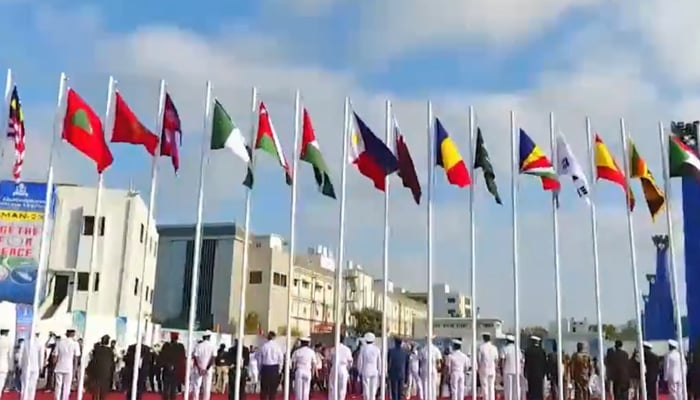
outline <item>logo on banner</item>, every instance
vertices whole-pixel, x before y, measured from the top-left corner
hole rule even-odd
[[[29,196],[26,185],[23,183],[19,183],[12,194],[13,196],[22,197],[27,197]]]

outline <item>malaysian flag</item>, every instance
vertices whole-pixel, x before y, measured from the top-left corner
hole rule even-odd
[[[9,103],[9,114],[8,121],[7,138],[13,141],[15,153],[15,159],[13,167],[13,176],[16,182],[20,182],[21,178],[21,173],[25,152],[25,130],[23,113],[20,100],[18,94],[17,86],[14,86]]]

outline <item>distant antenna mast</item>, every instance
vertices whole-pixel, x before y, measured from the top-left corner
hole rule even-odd
[[[130,178],[129,182],[129,186],[127,195],[131,197],[135,196],[139,194],[139,191],[135,189],[132,178]]]

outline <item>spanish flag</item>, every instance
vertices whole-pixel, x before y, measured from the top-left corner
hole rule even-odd
[[[537,176],[541,178],[543,189],[547,191],[556,191],[560,189],[560,183],[556,172],[551,162],[540,148],[534,142],[524,130],[520,129],[519,145],[520,161],[520,173]]]
[[[627,184],[624,174],[614,159],[611,153],[598,134],[596,133],[594,146],[596,169],[596,179],[604,179],[619,185],[627,194],[627,201],[630,211],[634,210],[635,202],[634,194]]]
[[[646,162],[639,154],[631,138],[628,138],[629,155],[630,163],[630,178],[637,178],[640,180],[644,196],[653,221],[654,221],[663,208],[666,201],[664,193],[657,184]]]
[[[442,167],[445,171],[448,182],[461,188],[468,186],[472,182],[465,163],[455,144],[451,139],[438,118],[435,119],[436,151],[436,165]]]

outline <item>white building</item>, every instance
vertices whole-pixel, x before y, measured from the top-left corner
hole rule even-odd
[[[440,283],[433,284],[434,314],[435,318],[449,317],[454,318],[472,318],[472,307],[471,298],[456,291],[452,290],[448,284]],[[427,292],[406,292],[407,296],[420,302],[427,303]]]
[[[472,340],[472,322],[471,318],[455,318],[451,317],[445,318],[439,318],[435,317],[433,321],[433,333],[436,338],[459,339],[463,341],[463,349],[470,351]],[[506,333],[503,330],[503,321],[499,319],[485,318],[477,318],[477,344],[481,339],[481,335],[488,333],[494,341],[505,338]],[[427,323],[426,319],[414,320],[414,334],[416,338],[423,338],[427,337]]]

